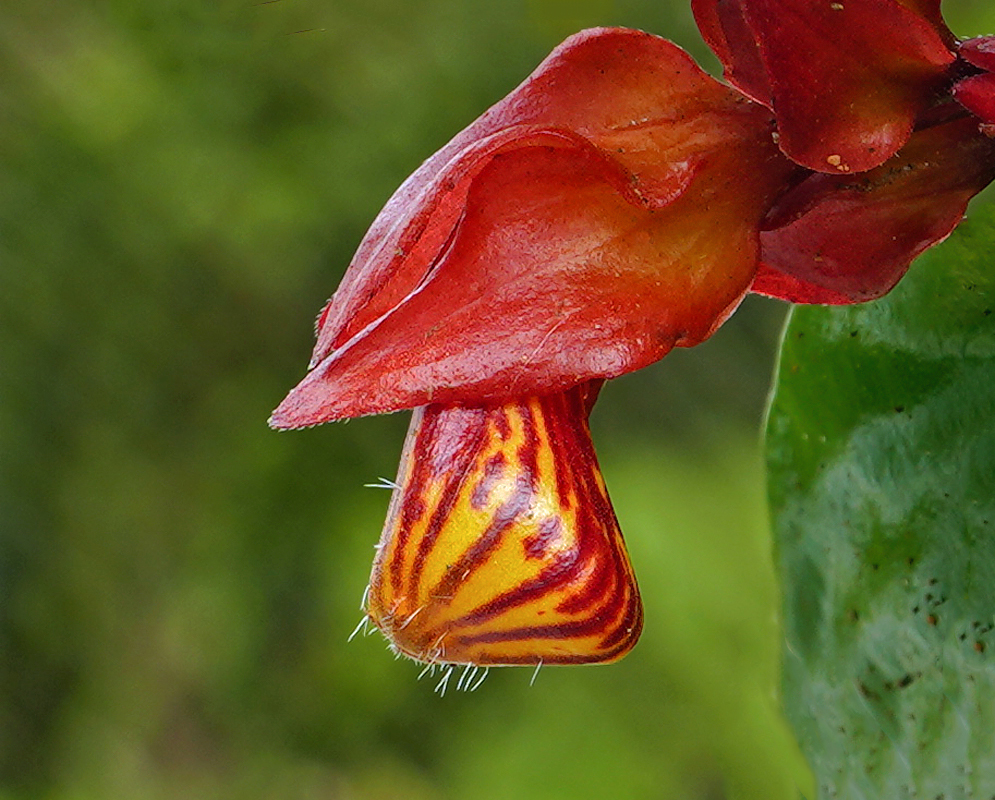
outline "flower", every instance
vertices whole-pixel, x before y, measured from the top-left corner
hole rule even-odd
[[[436,153],[399,188],[372,225],[336,292],[319,317],[310,371],[271,415],[273,428],[297,428],[350,417],[416,408],[364,607],[397,651],[430,664],[580,663],[616,660],[636,642],[642,619],[638,590],[590,441],[587,418],[602,381],[656,362],[675,346],[692,346],[707,338],[751,291],[797,302],[852,303],[883,295],[901,278],[914,256],[951,233],[971,197],[995,177],[991,39],[957,45],[933,0],[853,0],[815,4],[802,0],[692,0],[702,34],[722,60],[732,89],[707,76],[675,45],[651,34],[625,29],[584,30],[559,46],[525,82]]]

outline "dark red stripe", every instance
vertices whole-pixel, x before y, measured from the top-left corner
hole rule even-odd
[[[600,644],[602,648],[607,649],[612,648],[633,637],[637,637],[641,631],[643,622],[643,612],[637,586],[633,583],[628,605],[625,615],[615,630],[603,639]]]
[[[466,409],[434,405],[425,408],[411,450],[404,454],[406,459],[413,459],[414,466],[410,480],[402,489],[402,525],[395,534],[396,542],[389,568],[391,588],[395,593],[401,592],[405,566],[405,555],[412,528],[425,513],[425,496],[433,481],[442,477],[444,481],[443,490],[418,547],[408,579],[408,593],[417,594],[425,559],[447,520],[451,515],[463,485],[486,433],[485,415],[482,409]],[[407,514],[403,511],[410,504],[413,510]]]
[[[454,627],[472,627],[499,616],[516,607],[536,602],[546,595],[559,591],[563,586],[575,580],[578,573],[582,571],[583,563],[578,563],[575,548],[559,555],[553,563],[542,570],[533,578],[523,582],[482,604],[453,622]]]
[[[467,571],[472,571],[481,568],[500,545],[504,535],[513,525],[515,521],[528,507],[530,493],[519,486],[510,498],[499,506],[488,528],[468,547],[454,564],[449,567],[445,576],[433,590],[432,594],[439,597],[451,596]]]
[[[606,620],[600,615],[596,618],[563,623],[529,626],[499,631],[491,631],[474,634],[459,634],[451,640],[461,648],[506,642],[523,642],[534,640],[538,642],[561,641],[586,638],[604,632],[598,651],[592,653],[574,654],[542,658],[545,663],[583,663],[606,660],[626,650],[642,630],[642,610],[636,593],[627,596],[628,603],[622,620]],[[539,659],[533,655],[511,659],[500,659],[506,663],[536,663]],[[611,625],[606,631],[606,622]]]
[[[519,475],[523,477],[527,476],[528,486],[533,496],[538,490],[539,486],[538,451],[540,445],[536,422],[531,406],[526,402],[519,402],[516,406],[516,410],[521,419],[523,434],[523,441],[518,450],[517,456],[519,464]]]
[[[555,548],[562,540],[564,526],[562,518],[555,516],[542,519],[537,528],[536,532],[526,537],[523,542],[526,557],[530,559],[542,559],[548,557],[549,552]]]

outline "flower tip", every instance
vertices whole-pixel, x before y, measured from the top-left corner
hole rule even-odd
[[[349,376],[329,375],[328,369],[313,369],[295,386],[271,414],[268,423],[270,427],[279,430],[295,430],[356,417],[388,413],[422,404],[414,401],[406,404],[395,397],[372,388],[366,373],[351,381]]]
[[[298,389],[294,389],[277,407],[271,414],[267,422],[271,429],[283,431],[288,430],[295,430],[315,426],[324,422],[331,421],[337,417],[321,414],[307,404],[301,401]]]
[[[281,410],[282,405],[273,411],[267,421],[267,425],[273,430],[281,431],[294,429],[301,426],[294,425]]]

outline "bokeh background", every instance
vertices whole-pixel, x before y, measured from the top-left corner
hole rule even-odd
[[[327,798],[388,799],[789,797],[805,773],[777,710],[777,603],[764,510],[759,428],[784,305],[753,298],[709,343],[607,386],[592,421],[600,455],[645,597],[646,630],[636,651],[615,667],[544,669],[530,688],[530,670],[498,670],[475,692],[437,696],[414,664],[393,659],[377,635],[345,642],[354,625],[389,494],[363,485],[394,474],[407,414],[279,434],[265,427],[267,414],[303,373],[312,343],[312,321],[382,202],[419,162],[522,79],[561,38],[586,25],[619,24],[664,33],[716,70],[683,0],[274,0],[257,3],[227,0],[8,0],[0,5],[0,798]],[[990,0],[945,4],[954,31],[965,35],[995,30]]]

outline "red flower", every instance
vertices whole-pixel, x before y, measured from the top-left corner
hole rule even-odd
[[[693,0],[695,16],[739,93],[706,76],[681,49],[638,30],[602,29],[581,32],[557,48],[525,82],[433,156],[401,186],[374,222],[337,291],[320,315],[311,370],[272,414],[271,425],[285,429],[417,406],[364,609],[397,650],[430,663],[572,663],[617,659],[633,645],[642,621],[637,588],[590,442],[586,421],[600,381],[648,365],[676,347],[707,339],[750,290],[798,302],[847,303],[875,298],[892,288],[916,255],[951,232],[971,197],[995,177],[995,142],[983,133],[995,122],[991,39],[956,46],[933,0]]]

